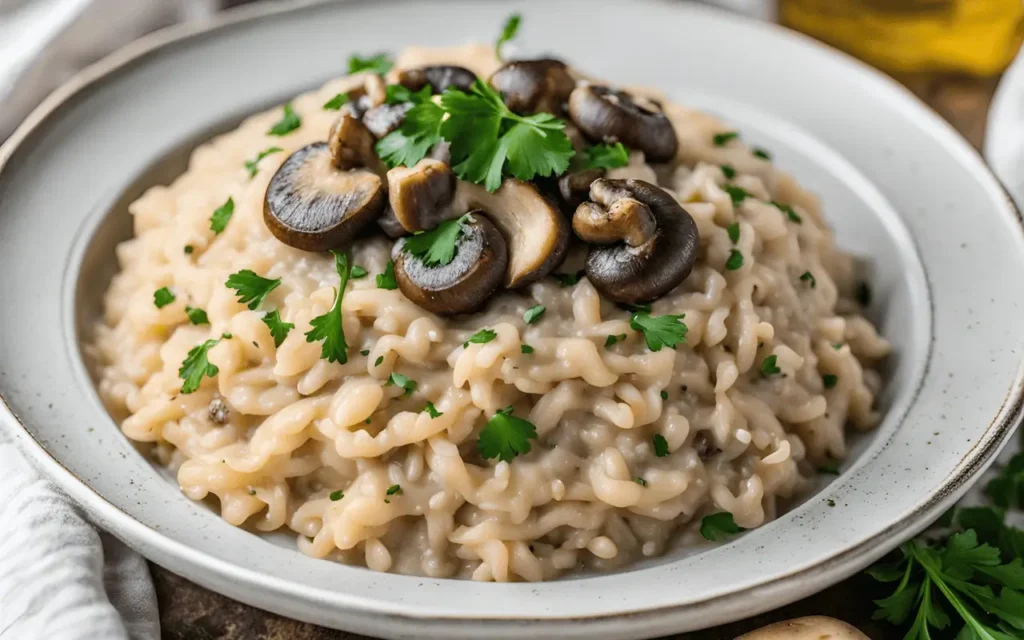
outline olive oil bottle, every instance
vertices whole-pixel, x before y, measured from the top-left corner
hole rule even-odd
[[[959,72],[982,76],[998,74],[1010,63],[1020,47],[1024,22],[1024,2],[1020,0],[779,0],[779,14],[781,23],[831,44],[889,72]]]

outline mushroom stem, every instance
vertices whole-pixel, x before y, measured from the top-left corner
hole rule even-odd
[[[632,198],[624,198],[614,202],[608,210],[593,202],[584,202],[577,209],[573,218],[573,227],[578,236],[585,241],[594,244],[609,244],[621,241],[632,247],[638,247],[652,238],[656,230],[656,224],[652,213],[646,205]]]

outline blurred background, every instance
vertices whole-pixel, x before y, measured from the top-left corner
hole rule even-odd
[[[938,109],[984,109],[997,79],[1020,50],[1024,12],[1024,0],[699,0],[766,20],[775,20],[853,54],[899,78]],[[182,21],[207,19],[214,13],[252,0],[0,0],[0,141],[7,137],[26,114],[60,83],[90,63],[147,32]],[[956,124],[974,144],[980,145],[984,119],[976,126],[958,123],[956,114],[942,113]],[[942,79],[940,90],[953,93],[944,100],[931,95],[937,77]]]

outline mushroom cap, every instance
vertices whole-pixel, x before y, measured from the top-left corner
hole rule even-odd
[[[264,202],[264,221],[272,233],[281,241],[293,247],[308,251],[323,251],[338,247],[350,241],[360,229],[377,217],[385,204],[385,190],[380,176],[370,170],[360,169],[341,171],[334,166],[328,143],[319,142],[308,145],[294,152],[281,166],[271,179],[266,191]]]
[[[446,163],[425,157],[413,167],[397,167],[388,171],[387,176],[390,211],[407,234],[431,229],[446,219],[454,217],[450,206],[454,194],[456,178]]]
[[[558,178],[557,184],[560,197],[567,207],[567,212],[571,215],[581,203],[587,200],[591,184],[595,181],[605,176],[606,172],[605,168],[590,168],[577,171],[571,171]]]
[[[674,159],[678,148],[678,139],[672,123],[663,113],[659,104],[650,100],[636,98],[625,92],[598,85],[582,85],[574,89],[568,100],[568,110],[571,119],[588,138],[598,141],[611,142],[619,141],[629,148],[643,151],[647,160],[654,162],[665,162]]]
[[[567,65],[559,60],[550,59],[512,61],[507,63],[494,72],[489,80],[492,87],[501,93],[506,104],[513,112],[524,114],[543,111],[557,113],[576,87],[576,81],[569,72]]]
[[[650,183],[634,179],[622,180],[599,179],[591,185],[591,199],[607,209],[614,209],[618,203],[632,199],[645,206],[653,216],[656,228],[649,239],[638,246],[630,246],[624,242],[607,245],[592,246],[586,261],[586,271],[588,278],[601,294],[615,302],[631,304],[651,301],[669,292],[683,282],[692,269],[698,257],[700,245],[699,233],[695,222],[670,193]],[[638,207],[629,206],[625,209],[634,213],[642,212]]]
[[[476,79],[476,75],[464,67],[452,65],[429,65],[422,67],[400,71],[398,75],[398,83],[413,91],[417,91],[430,84],[432,93],[437,94],[453,87],[468,92]]]
[[[474,311],[484,304],[501,284],[506,272],[508,262],[506,242],[494,224],[478,212],[471,212],[462,224],[463,232],[457,241],[454,259],[447,265],[428,266],[418,258],[404,251],[405,239],[400,239],[394,246],[392,253],[396,281],[403,294],[418,306],[439,315],[452,315]]]
[[[458,182],[453,206],[455,211],[482,209],[493,223],[500,229],[508,244],[508,271],[504,285],[509,288],[522,287],[545,276],[562,262],[568,249],[569,223],[554,204],[542,195],[533,184],[512,178],[506,178],[495,192],[491,193],[481,186],[462,181]]]
[[[372,133],[359,119],[348,113],[342,113],[329,130],[327,142],[334,166],[340,169],[345,170],[361,167],[371,167],[376,169],[380,163],[374,147],[375,139]]]

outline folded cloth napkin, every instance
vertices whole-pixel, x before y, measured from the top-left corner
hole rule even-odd
[[[156,594],[145,560],[114,537],[96,531],[68,498],[53,488],[29,465],[0,428],[0,640],[160,640],[160,630]]]

